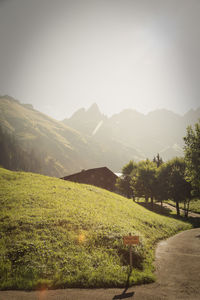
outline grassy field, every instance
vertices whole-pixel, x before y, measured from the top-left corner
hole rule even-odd
[[[58,179],[30,173],[14,172],[0,168],[0,236],[0,289],[30,289],[76,287],[103,287],[126,286],[129,270],[129,256],[128,247],[123,245],[122,237],[130,232],[134,235],[140,235],[140,244],[134,247],[133,260],[134,266],[129,278],[130,285],[154,281],[154,272],[153,262],[155,245],[158,241],[185,229],[190,229],[191,225],[174,219],[158,215],[147,210],[130,200],[118,195],[93,186],[77,184]]]
[[[191,200],[189,208],[189,210],[193,212],[200,213],[200,199],[193,199],[195,200]],[[170,205],[176,206],[175,202],[171,200],[164,201],[167,203],[172,204]],[[184,204],[182,203],[178,204],[180,205],[180,208],[184,208]]]

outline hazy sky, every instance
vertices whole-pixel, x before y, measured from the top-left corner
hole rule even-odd
[[[200,107],[200,0],[0,0],[0,95],[9,94],[24,103],[32,103],[35,108],[58,119],[62,119],[69,116],[77,109],[81,107],[89,107],[94,101],[98,104],[102,112],[108,115],[118,112],[125,108],[132,108],[144,113],[159,108],[166,108],[182,114],[191,108]]]

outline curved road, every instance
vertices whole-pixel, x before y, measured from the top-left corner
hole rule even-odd
[[[0,300],[23,300],[27,299],[34,300],[103,300],[121,299],[146,300],[159,300],[163,299],[176,300],[180,299],[195,300],[200,300],[200,228],[196,228],[188,231],[182,232],[158,244],[156,252],[156,270],[157,280],[155,283],[141,286],[132,287],[127,290],[119,289],[72,289],[28,292],[18,291],[4,291],[0,292]]]

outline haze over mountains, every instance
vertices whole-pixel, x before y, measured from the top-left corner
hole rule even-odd
[[[128,149],[132,149],[132,158],[138,160],[146,158],[152,158],[156,153],[160,153],[164,160],[167,160],[175,156],[179,156],[183,154],[183,137],[186,133],[186,129],[188,125],[193,125],[200,117],[200,107],[196,110],[191,110],[183,116],[177,114],[171,111],[164,109],[152,111],[146,115],[140,113],[135,110],[129,109],[124,110],[118,114],[113,115],[109,118],[103,115],[96,104],[94,104],[87,110],[82,108],[73,114],[70,119],[65,119],[63,122],[73,128],[85,134],[97,142],[112,147],[116,142]]]
[[[2,96],[0,99],[0,119],[2,129],[14,135],[20,142],[21,146],[25,149],[31,148],[40,153],[42,153],[48,163],[44,166],[43,173],[49,175],[61,177],[84,169],[103,166],[108,166],[113,172],[120,172],[123,165],[132,159],[136,161],[147,158],[152,159],[158,152],[164,160],[183,155],[183,137],[186,132],[186,127],[191,124],[192,126],[200,117],[200,108],[193,110],[182,116],[166,110],[157,110],[145,115],[130,109],[123,110],[121,113],[108,117],[102,114],[95,103],[86,111],[83,107],[77,111],[69,118],[62,121],[55,120],[36,110],[30,105],[26,104],[22,104],[18,101],[8,96]]]

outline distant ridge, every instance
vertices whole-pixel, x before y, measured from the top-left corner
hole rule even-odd
[[[81,119],[81,114],[84,119],[84,123],[79,131],[71,126],[56,120],[34,109],[32,105],[27,104],[23,104],[11,97],[7,96],[0,96],[0,121],[1,127],[9,133],[12,133],[19,142],[23,150],[29,149],[33,149],[35,154],[43,153],[45,159],[41,173],[47,175],[60,177],[77,172],[84,169],[106,166],[115,172],[120,171],[123,165],[129,160],[135,157],[141,158],[140,154],[136,150],[126,146],[119,142],[113,140],[109,143],[103,144],[91,138],[92,132],[96,127],[96,123],[106,119],[95,106],[87,111],[82,109],[74,115],[73,120],[76,122]],[[89,131],[90,135],[86,135],[87,131]],[[92,118],[96,112],[95,118]],[[85,113],[87,114],[85,118]]]
[[[114,146],[112,142],[123,144],[126,148],[130,148],[134,149],[133,159],[152,158],[157,152],[162,153],[163,160],[167,160],[175,156],[183,156],[183,137],[186,133],[186,129],[188,125],[193,125],[200,117],[200,108],[191,110],[184,115],[183,116],[166,109],[160,109],[150,112],[146,115],[132,109],[126,109],[108,118],[103,115],[96,104],[94,104],[87,110],[82,110],[78,118],[74,118],[76,115],[76,111],[70,118],[63,120],[64,123],[76,129],[95,140],[95,142],[105,145],[115,150]],[[101,121],[101,123],[95,135],[93,133]],[[89,114],[87,113],[94,110],[94,114]]]
[[[72,116],[68,119],[63,120],[64,123],[69,126],[87,135],[87,134],[92,135],[92,134],[99,122],[106,120],[108,118],[101,114],[101,113],[97,104],[95,103],[93,103],[87,110],[83,108],[78,109]]]
[[[55,120],[40,112],[35,110],[31,105],[23,104],[11,97],[3,96],[0,99],[0,115],[1,127],[9,133],[9,132],[15,135],[16,139],[20,142],[22,148],[27,149],[29,148],[34,149],[35,153],[40,152],[46,153],[45,159],[48,163],[48,169],[44,164],[42,173],[45,174],[59,177],[79,170],[86,167],[95,165],[96,161],[93,154],[95,151],[90,152],[89,145],[87,141],[80,133],[61,122]]]
[[[0,96],[0,117],[1,127],[7,131],[15,135],[23,149],[33,149],[35,153],[40,152],[45,153],[45,166],[42,172],[44,174],[60,177],[79,172],[83,169],[98,168],[96,167],[106,166],[114,172],[120,172],[124,164],[131,160],[137,161],[148,158],[152,159],[158,152],[165,161],[173,157],[183,155],[183,137],[186,133],[186,127],[195,123],[200,117],[200,108],[195,110],[191,110],[183,116],[174,113],[164,109],[151,112],[146,115],[131,109],[127,109],[110,117],[103,115],[99,109],[98,105],[94,103],[88,110],[82,108],[78,110],[69,118],[62,121],[58,121],[34,109],[32,105],[27,104],[23,104],[11,97],[7,96]]]

